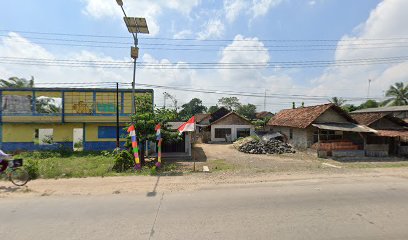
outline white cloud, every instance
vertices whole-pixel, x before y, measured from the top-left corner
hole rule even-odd
[[[356,27],[352,36],[346,35],[339,42],[335,54],[335,60],[374,58],[379,58],[401,56],[408,56],[408,48],[390,47],[400,44],[398,40],[370,41],[366,39],[385,39],[396,38],[408,35],[408,30],[405,26],[405,22],[408,22],[408,16],[405,9],[408,9],[408,1],[402,0],[388,0],[380,3],[371,13],[368,19],[363,23]],[[369,65],[342,67],[331,67],[325,70],[323,74],[312,82],[316,87],[311,91],[317,94],[323,94],[330,90],[333,90],[333,86],[338,86],[338,88],[345,88],[349,89],[349,95],[356,97],[365,97],[367,93],[368,83],[368,79],[372,79],[371,90],[370,97],[381,97],[386,89],[397,81],[408,81],[408,72],[405,70],[408,65],[407,61],[400,63],[391,63],[387,65]],[[340,96],[345,95],[343,91],[339,90],[335,93]],[[384,41],[392,42],[392,44],[384,44]]]
[[[141,17],[145,17],[147,21],[150,31],[150,35],[154,36],[157,35],[160,29],[158,22],[158,19],[164,9],[172,9],[186,15],[190,14],[193,8],[200,4],[200,0],[165,0],[157,1],[143,0],[138,1],[125,1],[124,6],[125,10],[129,16]],[[89,16],[93,17],[97,19],[101,19],[104,17],[108,17],[120,19],[124,16],[120,8],[114,0],[82,0],[85,4],[85,8],[83,9],[83,13]]]
[[[220,19],[211,19],[203,25],[203,29],[204,28],[201,32],[197,33],[197,37],[199,40],[203,40],[211,38],[218,38],[224,35],[225,27],[224,25]]]
[[[192,31],[188,30],[183,30],[179,32],[178,32],[175,34],[174,34],[173,38],[177,39],[181,39],[190,37],[193,34]]]
[[[253,18],[257,18],[257,17],[265,15],[270,9],[279,5],[284,0],[253,0],[253,4],[251,9],[252,15],[253,13]]]
[[[247,8],[249,2],[244,0],[225,0],[224,3],[224,9],[227,21],[230,23],[234,22],[235,20],[239,15],[239,14]]]

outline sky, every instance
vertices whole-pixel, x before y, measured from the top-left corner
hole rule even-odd
[[[396,82],[408,82],[408,28],[404,25],[408,20],[408,1],[400,0],[213,0],[123,0],[127,16],[146,17],[150,34],[138,34],[139,57],[136,73],[136,87],[141,88],[153,88],[155,92],[155,102],[157,106],[164,106],[164,92],[171,94],[180,106],[195,97],[202,99],[205,106],[215,105],[220,97],[237,96],[242,103],[256,104],[258,112],[265,110],[274,112],[291,107],[293,101],[299,106],[303,101],[306,106],[329,102],[329,98],[336,96],[357,104],[368,98],[383,100],[386,89]],[[0,10],[0,79],[6,79],[15,76],[28,79],[33,76],[38,87],[114,87],[114,82],[119,82],[121,87],[129,87],[134,73],[129,52],[134,40],[124,24],[122,11],[115,0],[76,0],[64,1],[42,0],[16,0],[2,2]],[[167,98],[166,104],[169,108],[173,103]]]

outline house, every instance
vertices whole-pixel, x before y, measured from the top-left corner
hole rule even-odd
[[[118,94],[119,101],[116,100],[116,89],[88,88],[1,88],[0,93],[0,148],[5,151],[16,151],[49,150],[61,147],[73,149],[74,145],[86,151],[113,150],[116,146],[116,127],[117,105],[119,109],[120,143],[122,146],[128,133],[124,129],[129,121],[129,117],[132,111],[132,89],[119,89]],[[136,89],[136,95],[145,94],[151,95],[153,100],[153,89]]]
[[[367,135],[366,144],[365,148],[367,156],[374,156],[385,157],[391,155],[408,155],[408,123],[399,118],[393,116],[393,112],[353,112],[350,114],[359,124],[363,124],[378,131]]]
[[[364,143],[365,141],[364,134],[376,131],[364,125],[359,125],[357,121],[353,119],[350,115],[339,107],[331,103],[320,105],[290,109],[286,109],[279,112],[269,121],[267,125],[270,131],[279,132],[285,136],[288,142],[297,148],[304,149],[314,146],[319,151],[324,151],[335,156],[350,155],[364,155]]]
[[[237,113],[233,111],[230,111],[222,107],[215,112],[202,118],[197,124],[198,130],[202,137],[208,135],[209,140],[212,142],[216,142],[235,141],[237,138],[249,136],[254,134],[255,128],[253,124],[247,119]]]
[[[354,113],[384,113],[392,115],[394,117],[396,117],[408,122],[408,105],[404,106],[395,106],[387,107],[371,108],[363,109],[352,112]]]
[[[165,159],[173,159],[182,160],[180,159],[191,160],[192,158],[192,149],[193,137],[192,139],[193,133],[191,132],[183,132],[182,135],[182,140],[180,141],[168,141],[167,142],[165,138],[163,138],[162,149],[162,157]],[[167,126],[170,131],[177,131],[177,130],[181,125],[185,123],[186,122],[169,122],[168,121]]]

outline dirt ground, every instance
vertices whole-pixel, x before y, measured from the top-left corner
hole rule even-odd
[[[186,191],[209,188],[219,185],[242,184],[265,182],[309,180],[307,181],[324,181],[331,178],[369,178],[381,176],[390,176],[408,178],[408,162],[401,159],[371,159],[340,161],[318,159],[314,154],[306,152],[298,152],[294,154],[272,155],[258,155],[246,154],[238,151],[230,144],[196,144],[193,153],[196,162],[178,162],[180,173],[173,176],[136,176],[102,177],[59,179],[42,179],[31,181],[24,187],[15,187],[10,182],[0,181],[0,198],[17,197],[40,197],[70,195],[89,195],[135,193],[140,192],[152,195],[159,191],[163,192]],[[202,166],[209,166],[211,172],[207,173],[202,172]],[[192,171],[194,164],[196,171]]]

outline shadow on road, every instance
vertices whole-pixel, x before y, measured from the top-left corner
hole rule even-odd
[[[152,191],[147,193],[146,196],[149,197],[155,197],[157,194],[156,190],[160,179],[160,176],[157,176],[157,180]]]
[[[20,188],[18,187],[8,187],[0,186],[0,193],[9,193],[18,191]]]

